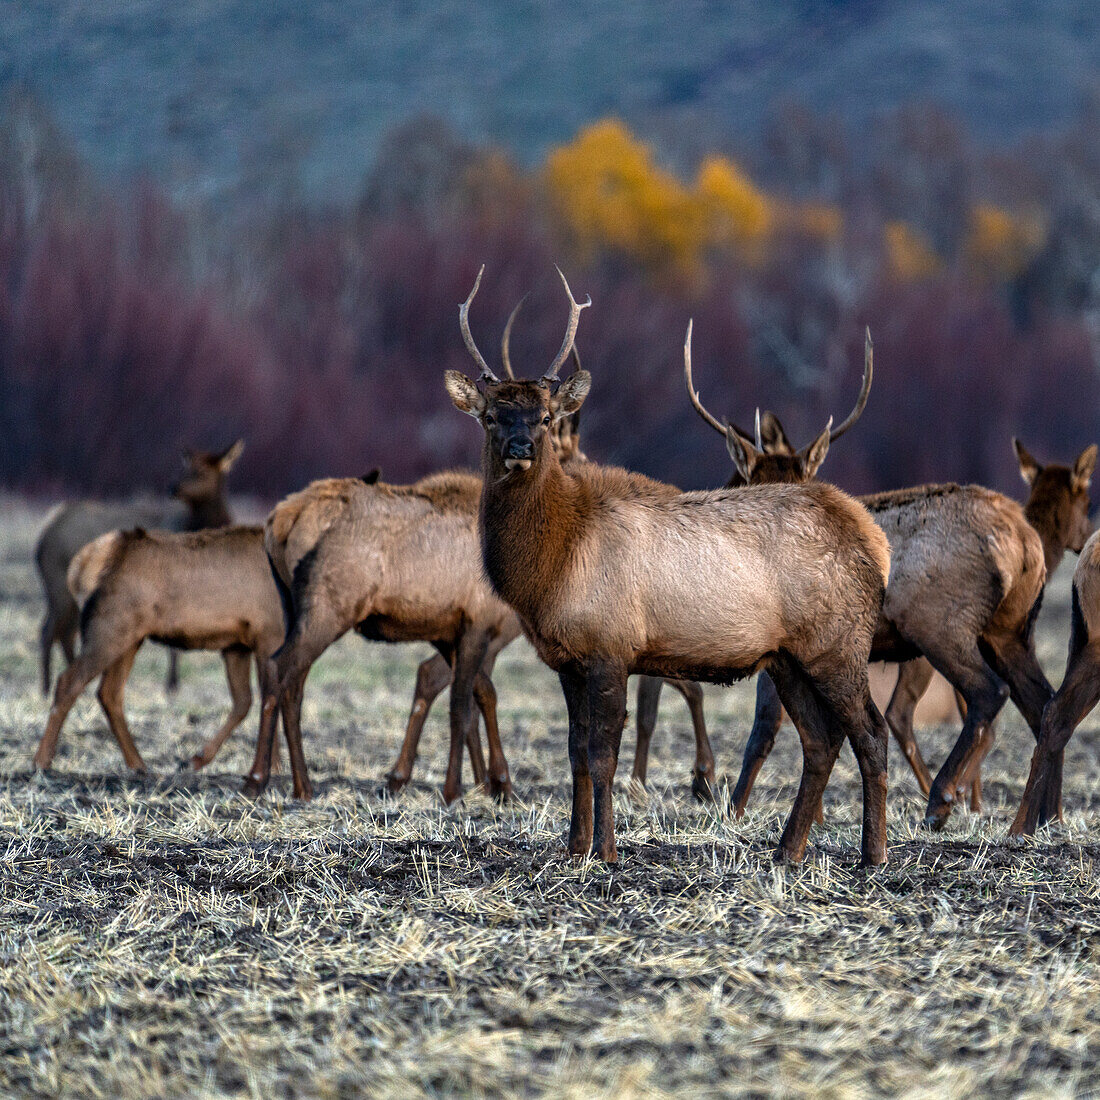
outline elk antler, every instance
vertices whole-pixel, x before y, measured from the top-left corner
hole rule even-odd
[[[691,356],[691,344],[693,320],[689,320],[684,345],[684,368],[685,378],[690,400],[693,406],[702,419],[726,438],[726,426],[719,421],[702,405],[699,395],[693,386]],[[730,422],[729,426],[744,438],[751,438],[738,426]]]
[[[510,361],[509,345],[511,332],[515,318],[529,295],[529,293],[523,296],[513,309],[509,316],[502,336],[501,351],[503,366],[509,380],[516,380]]]
[[[860,394],[852,411],[846,419],[835,429],[830,432],[830,442],[834,441],[846,432],[861,416],[867,403],[871,386],[873,373],[873,344],[868,326],[865,331],[865,364],[862,384]]]
[[[584,303],[578,304],[573,297],[566,278],[559,268],[556,268],[570,301],[570,314],[564,339],[561,347],[550,367],[539,381],[547,383],[558,380],[558,371],[569,356],[573,346],[581,312],[584,308],[588,308],[592,303],[590,294]]]
[[[470,294],[466,300],[460,307],[460,326],[466,347],[480,369],[479,382],[484,380],[497,383],[501,381],[488,365],[476,345],[469,326],[468,315],[470,305],[479,287],[484,270],[484,263],[480,269]]]

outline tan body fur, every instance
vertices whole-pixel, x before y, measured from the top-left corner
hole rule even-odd
[[[144,770],[144,764],[132,740],[122,710],[123,689],[138,648],[147,638],[183,649],[217,650],[223,653],[233,702],[231,714],[217,734],[191,762],[197,768],[209,761],[250,709],[249,658],[254,653],[259,668],[282,641],[284,630],[282,602],[263,549],[263,533],[259,527],[230,527],[187,534],[135,531],[107,533],[79,550],[69,567],[68,577],[73,595],[83,602],[81,654],[59,679],[45,732],[35,757],[36,767],[47,768],[52,764],[61,727],[73,703],[90,681],[102,674],[99,697],[129,767]]]
[[[367,639],[393,642],[428,641],[437,647],[463,683],[452,690],[452,754],[444,792],[449,801],[460,793],[461,747],[477,739],[474,699],[482,705],[490,740],[490,785],[505,794],[510,783],[495,723],[495,692],[482,670],[483,660],[519,635],[517,617],[492,593],[481,571],[476,529],[480,480],[467,472],[445,472],[408,486],[368,485],[356,478],[321,481],[287,498],[271,513],[266,526],[266,545],[274,567],[289,590],[294,609],[293,624],[273,670],[279,693],[289,692],[291,711],[299,710],[305,677],[316,658],[339,636],[355,628]],[[264,723],[273,705],[268,699],[249,787],[254,793],[266,785],[271,731]],[[407,745],[395,768],[399,786],[407,780],[416,749]],[[309,796],[303,756],[294,789],[300,796]],[[288,739],[301,741],[295,717],[287,728]],[[457,760],[453,756],[456,729],[458,733]]]
[[[48,694],[51,686],[51,657],[53,644],[61,644],[67,663],[73,663],[80,614],[66,584],[66,571],[76,552],[95,538],[110,531],[137,528],[182,531],[224,526],[231,522],[225,495],[225,477],[244,446],[239,442],[223,452],[185,451],[187,472],[173,491],[176,500],[137,502],[109,502],[81,501],[62,505],[51,515],[35,546],[35,559],[46,599],[46,609],[40,633],[40,660],[43,694]],[[168,687],[174,689],[177,681],[175,656],[171,656]]]

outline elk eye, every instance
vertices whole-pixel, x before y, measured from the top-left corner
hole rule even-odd
[[[484,417],[484,422],[490,425],[494,423],[495,421],[494,417],[490,414],[486,414]]]
[[[545,415],[542,421],[543,425],[549,425],[551,422],[551,418],[549,415]]]

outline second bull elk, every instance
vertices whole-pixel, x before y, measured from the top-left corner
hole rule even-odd
[[[549,438],[553,422],[580,409],[591,382],[583,370],[561,383],[557,375],[573,344],[581,310],[562,277],[571,305],[564,343],[550,367],[538,380],[503,381],[489,368],[468,331],[467,312],[480,282],[480,274],[459,316],[468,349],[481,371],[477,383],[456,370],[445,373],[446,386],[456,408],[478,419],[484,431],[483,480],[479,526],[485,570],[496,592],[518,612],[541,658],[559,674],[569,714],[569,756],[574,780],[569,853],[616,860],[612,789],[625,713],[627,676],[632,673],[727,682],[769,668],[803,738],[805,770],[776,858],[801,860],[814,814],[844,737],[850,738],[862,774],[864,802],[862,858],[865,865],[885,862],[886,728],[869,695],[867,662],[889,566],[888,543],[863,509],[839,490],[823,484],[759,486],[745,489],[670,495],[668,487],[624,470],[578,464],[564,471]]]
[[[704,408],[692,382],[689,348],[685,353],[686,382],[693,406],[702,418],[725,437],[736,468],[725,488],[764,483],[800,483],[813,477],[825,458],[830,445],[846,433],[858,420],[866,407],[873,379],[873,363],[870,339],[868,334],[862,385],[854,407],[840,425],[833,429],[831,419],[821,434],[802,450],[796,451],[790,444],[777,418],[768,412],[761,417],[758,410],[755,427],[755,439],[734,423],[722,424]],[[697,799],[712,800],[716,781],[713,754],[706,732],[701,687],[692,681],[669,681],[681,691],[688,703],[695,731],[696,754],[691,787]],[[639,680],[637,700],[637,740],[632,779],[645,787],[649,749],[655,725],[660,694],[665,681],[654,677],[643,677]]]
[[[1037,737],[1044,706],[1053,692],[1036,659],[1032,634],[1055,541],[1064,539],[1056,556],[1077,542],[1096,450],[1088,449],[1073,469],[1036,482],[1037,502],[1031,517],[1050,526],[1051,539],[1041,538],[1017,502],[979,486],[931,485],[859,498],[891,542],[891,574],[871,659],[910,662],[924,655],[965,700],[966,714],[961,734],[935,779],[930,778],[912,732],[912,710],[927,678],[921,664],[904,665],[886,716],[928,800],[925,823],[939,829],[946,822],[961,786],[973,780],[993,737],[993,721],[1010,694]],[[774,743],[781,719],[780,701],[764,676],[759,683],[756,716],[733,799],[737,814],[743,812],[755,778]],[[763,475],[765,454],[770,446],[776,471],[801,469],[777,419],[770,418],[771,442],[762,431],[753,442],[735,429],[722,428],[740,476],[750,481]],[[695,406],[711,426],[722,426],[700,407],[691,382],[689,357],[684,369]]]

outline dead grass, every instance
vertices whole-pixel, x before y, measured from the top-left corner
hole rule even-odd
[[[1100,1036],[1097,722],[1089,720],[1067,754],[1067,826],[1030,844],[1006,845],[1005,832],[1022,785],[1031,736],[1012,711],[987,768],[988,817],[958,814],[939,838],[915,827],[923,806],[894,753],[890,865],[875,874],[857,872],[858,774],[846,750],[825,798],[827,819],[803,868],[779,872],[769,862],[797,777],[797,744],[788,730],[765,772],[750,814],[739,824],[692,802],[686,792],[692,739],[680,698],[665,699],[648,804],[637,807],[623,790],[617,811],[622,861],[617,869],[562,859],[567,807],[564,707],[554,679],[518,644],[500,662],[502,726],[521,800],[502,809],[476,793],[452,810],[437,801],[443,773],[444,707],[431,718],[415,788],[395,801],[379,797],[376,783],[395,755],[421,650],[343,642],[318,665],[308,687],[305,727],[319,797],[306,807],[286,798],[286,782],[256,805],[236,793],[251,752],[252,720],[207,777],[178,776],[173,767],[216,723],[227,703],[219,661],[189,655],[178,699],[163,698],[164,655],[151,647],[139,660],[126,708],[155,778],[128,777],[91,694],[70,716],[53,775],[35,779],[27,769],[46,711],[36,689],[34,642],[40,603],[27,553],[41,515],[4,500],[0,588],[0,1090],[4,1095],[128,1097],[538,1095],[562,1096],[972,1094],[1078,1095],[1096,1089]],[[751,706],[751,692],[708,690],[708,710],[723,771],[736,771]],[[1056,677],[1065,658],[1067,571],[1062,572],[1044,611],[1041,652]],[[924,737],[931,760],[942,760],[951,730]]]

